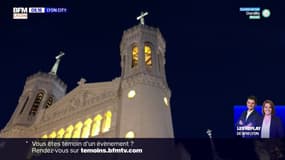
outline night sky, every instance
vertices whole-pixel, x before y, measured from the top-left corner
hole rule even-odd
[[[133,1],[85,1],[65,0],[25,1],[21,0],[2,5],[0,11],[0,30],[1,76],[0,80],[1,86],[0,128],[4,127],[16,107],[24,85],[26,77],[40,71],[49,72],[55,61],[54,58],[62,49],[66,54],[61,62],[58,75],[68,86],[68,92],[76,87],[80,78],[84,77],[89,82],[109,81],[121,75],[119,47],[123,31],[139,23],[135,18],[143,11],[148,11],[149,15],[145,19],[146,24],[154,27],[158,27],[166,40],[166,73],[169,86],[172,92],[171,105],[175,137],[207,137],[205,132],[208,128],[212,129],[215,137],[224,137],[228,138],[233,136],[233,106],[245,104],[247,95],[257,95],[259,105],[266,99],[270,99],[279,105],[285,105],[285,26],[284,22],[285,12],[285,2],[279,1],[231,1],[227,0],[217,1],[162,1],[141,0]],[[25,7],[37,6],[42,7],[64,7],[69,10],[64,14],[29,14],[29,20],[12,20],[12,7]],[[243,13],[239,12],[239,7],[254,7],[269,8],[272,14],[268,19],[250,20]]]

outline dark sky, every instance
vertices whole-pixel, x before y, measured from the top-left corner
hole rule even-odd
[[[119,46],[123,31],[137,24],[136,17],[143,11],[148,11],[149,15],[145,19],[146,24],[160,29],[166,41],[166,72],[169,86],[172,91],[171,105],[175,135],[177,137],[207,137],[205,132],[209,127],[214,131],[214,137],[231,137],[233,129],[233,105],[244,104],[248,95],[253,95],[257,96],[259,104],[266,99],[272,99],[277,105],[285,105],[285,26],[284,22],[285,12],[285,3],[281,1],[232,1],[228,0],[218,1],[162,1],[144,0],[130,1],[85,1],[65,0],[25,1],[21,0],[2,5],[0,11],[0,45],[1,61],[0,66],[2,74],[0,81],[1,87],[0,128],[3,128],[14,111],[25,82],[26,77],[39,71],[48,72],[54,62],[54,57],[62,49],[66,54],[61,63],[58,74],[60,78],[68,84],[68,92],[76,86],[77,81],[82,77],[86,78],[88,82],[108,81],[120,75],[120,57]],[[65,7],[69,10],[67,14],[47,14],[29,15],[29,20],[12,20],[12,8],[16,6]],[[272,14],[268,19],[250,20],[243,13],[239,12],[239,7],[254,7],[269,8]]]

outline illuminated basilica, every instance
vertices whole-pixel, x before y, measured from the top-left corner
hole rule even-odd
[[[172,123],[170,103],[171,92],[166,81],[165,66],[165,41],[158,28],[154,28],[144,24],[142,15],[140,24],[137,25],[124,31],[120,45],[121,65],[121,76],[105,82],[87,83],[83,78],[78,82],[78,86],[66,94],[66,84],[58,77],[57,72],[63,53],[56,57],[56,62],[49,73],[44,73],[40,72],[32,75],[27,78],[16,108],[5,128],[1,130],[0,137],[5,138],[11,137],[15,138],[19,138],[23,137],[28,138],[87,138],[91,137],[106,138],[174,138]]]

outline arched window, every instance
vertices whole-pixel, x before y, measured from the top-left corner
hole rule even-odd
[[[102,116],[100,114],[98,115],[94,118],[92,125],[91,136],[92,137],[99,135],[100,131],[101,125]]]
[[[34,115],[32,116],[36,115],[37,112],[43,98],[44,94],[43,90],[42,92],[41,90],[36,96],[35,100],[33,104],[29,113],[29,115]]]
[[[112,113],[109,111],[107,111],[104,116],[104,120],[102,128],[102,131],[103,133],[109,131],[111,126]]]
[[[29,99],[29,97],[27,97],[23,105],[23,106],[20,111],[20,113],[21,115],[24,110],[26,106]]]
[[[49,108],[53,103],[53,98],[54,97],[50,96],[47,101],[45,107],[45,108]]]
[[[83,124],[81,121],[79,122],[75,125],[74,131],[72,137],[73,138],[80,138],[81,132],[82,126],[83,128]]]
[[[41,137],[43,138],[48,138],[47,134],[46,134]]]
[[[74,129],[73,125],[69,125],[66,129],[64,136],[64,138],[71,138],[72,137],[73,129]]]
[[[92,121],[93,120],[89,118],[84,122],[84,126],[83,126],[81,138],[88,138],[90,135]]]
[[[139,56],[139,50],[137,46],[133,46],[132,51],[132,67],[134,67],[138,64]]]
[[[61,128],[57,133],[56,139],[57,138],[63,138],[65,132],[63,128]]]
[[[145,62],[146,66],[147,66],[151,67],[152,65],[152,52],[151,47],[149,43],[145,43],[144,48]]]

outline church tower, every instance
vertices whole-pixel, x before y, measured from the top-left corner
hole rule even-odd
[[[39,72],[33,75],[29,76],[26,80],[24,88],[22,94],[19,99],[18,104],[10,120],[4,129],[4,131],[10,132],[11,137],[19,137],[26,134],[21,132],[23,127],[29,127],[38,122],[39,122],[46,109],[50,107],[54,103],[58,100],[65,95],[67,86],[56,74],[60,60],[60,58],[65,53],[61,53],[60,55],[56,57],[56,61],[54,65],[49,73],[45,73]],[[19,129],[17,132],[17,127]]]
[[[120,46],[121,60],[121,91],[120,89],[121,99],[119,117],[118,136],[124,138],[122,137],[151,138],[170,138],[174,137],[172,123],[170,104],[170,97],[171,93],[166,80],[165,67],[165,41],[158,28],[154,28],[144,24],[144,16],[148,14],[147,12],[142,14],[136,19],[140,20],[140,24],[137,25],[125,31],[124,31]]]

